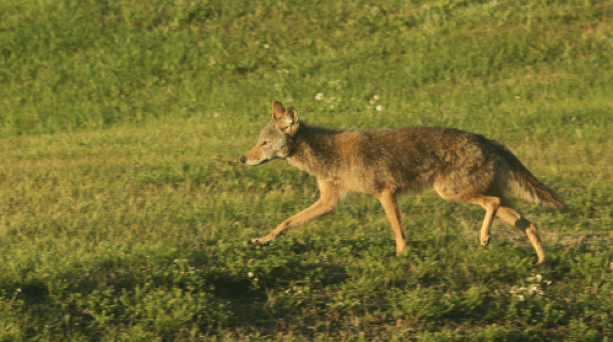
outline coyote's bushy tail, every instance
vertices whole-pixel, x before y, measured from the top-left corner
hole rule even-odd
[[[562,209],[566,206],[564,201],[555,191],[544,184],[533,175],[519,160],[513,153],[504,147],[504,151],[501,151],[509,166],[511,175],[509,184],[512,191],[519,195],[524,200],[536,203],[541,203],[545,206]]]

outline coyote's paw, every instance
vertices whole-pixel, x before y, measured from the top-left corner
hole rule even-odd
[[[545,257],[541,258],[541,259],[537,261],[536,265],[539,266],[547,266],[548,262],[548,258],[546,257]]]
[[[263,238],[258,238],[256,239],[251,239],[250,242],[252,245],[258,248],[263,247],[261,246],[266,246],[270,244],[270,241]]]
[[[480,243],[482,246],[486,246],[489,245],[490,241],[490,237],[492,236],[488,235],[486,236],[482,236],[480,239]]]

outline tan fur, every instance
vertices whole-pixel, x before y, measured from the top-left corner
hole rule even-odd
[[[504,190],[509,187],[522,198],[534,202],[540,202],[560,209],[565,207],[563,199],[533,176],[506,147],[481,135],[450,128],[426,127],[407,127],[396,129],[335,130],[308,125],[298,121],[297,111],[291,107],[285,109],[280,102],[274,101],[271,120],[262,131],[255,147],[240,158],[247,165],[258,165],[273,159],[285,159],[291,164],[317,177],[321,195],[320,199],[310,207],[284,221],[268,235],[251,241],[256,246],[267,245],[292,228],[307,223],[320,216],[335,211],[344,195],[350,191],[368,193],[378,198],[384,208],[396,239],[397,254],[406,248],[407,235],[402,225],[396,194],[405,190],[420,191],[431,182],[440,196],[450,200],[480,205],[487,211],[480,233],[481,245],[489,244],[490,228],[495,216],[523,231],[528,237],[536,251],[539,263],[546,262],[546,255],[535,225],[518,213],[504,196]]]

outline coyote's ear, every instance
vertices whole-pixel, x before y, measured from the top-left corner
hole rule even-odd
[[[296,110],[292,107],[288,107],[285,111],[283,115],[280,119],[278,126],[281,131],[286,134],[293,136],[297,131],[299,127],[298,115]]]
[[[272,102],[272,118],[275,119],[280,119],[284,115],[286,110],[281,103],[275,100],[275,101]]]

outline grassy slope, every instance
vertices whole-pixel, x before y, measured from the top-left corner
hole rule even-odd
[[[0,5],[0,125],[1,143],[0,251],[3,275],[0,280],[0,340],[158,339],[246,339],[258,336],[304,339],[365,339],[468,340],[600,340],[612,334],[611,237],[613,180],[611,142],[613,93],[611,3],[598,1],[558,3],[502,1],[498,4],[461,1],[405,2],[386,1],[374,6],[365,2],[283,4],[275,1],[192,2],[181,1],[3,1]],[[477,229],[483,216],[482,209],[443,201],[430,192],[402,197],[401,206],[412,241],[408,253],[396,259],[390,229],[375,198],[351,195],[338,212],[294,231],[270,248],[255,252],[243,241],[267,232],[283,219],[311,204],[317,197],[313,178],[278,161],[258,168],[243,168],[236,158],[252,144],[268,117],[271,99],[289,100],[307,121],[338,127],[445,125],[479,132],[507,144],[537,176],[566,197],[570,210],[560,213],[517,202],[521,211],[539,224],[553,262],[546,268],[534,268],[535,254],[523,237],[497,222],[491,247],[477,248]],[[511,289],[536,283],[526,278],[542,274],[542,293],[520,299]],[[330,102],[313,99],[321,91]]]

